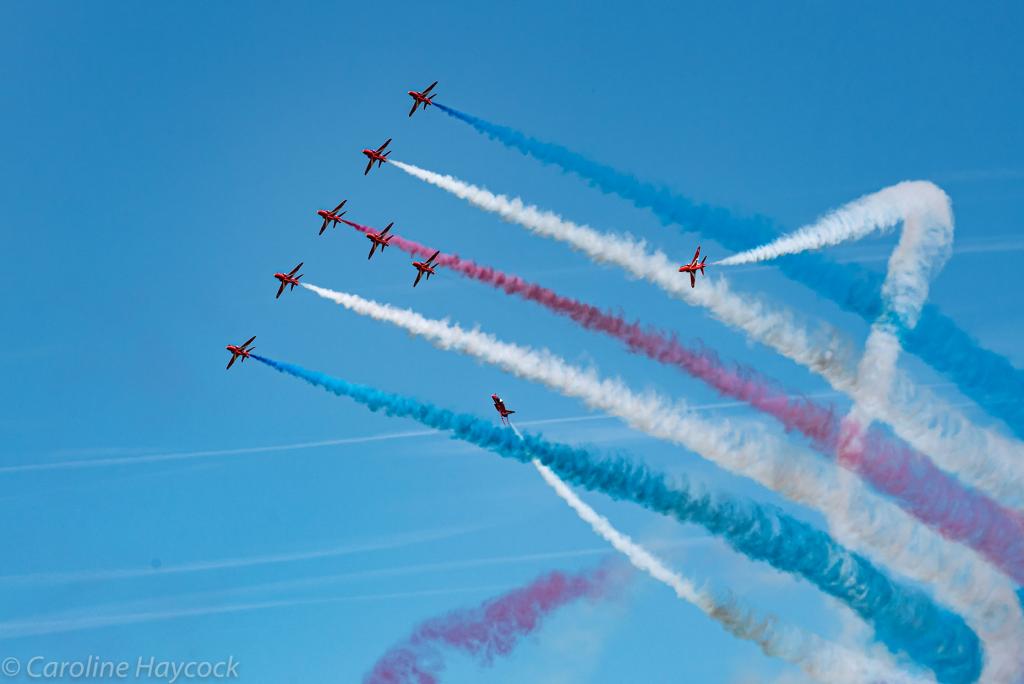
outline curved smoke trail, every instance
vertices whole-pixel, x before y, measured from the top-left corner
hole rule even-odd
[[[651,510],[702,526],[750,558],[765,561],[781,571],[804,577],[819,589],[845,603],[873,627],[877,639],[896,654],[904,653],[922,666],[933,671],[940,682],[975,682],[981,669],[981,654],[977,638],[958,616],[937,606],[922,591],[894,582],[863,557],[844,549],[827,535],[777,509],[720,493],[711,494],[693,489],[683,480],[670,484],[665,475],[620,457],[595,458],[588,451],[550,442],[526,433],[521,440],[515,433],[467,414],[458,414],[403,396],[389,393],[253,354],[254,358],[278,370],[392,416],[408,417],[524,464],[536,458],[566,481],[623,500],[633,501]]]
[[[492,139],[544,162],[553,164],[586,180],[592,186],[630,201],[638,207],[651,209],[664,223],[676,223],[690,230],[705,230],[730,249],[744,250],[769,241],[782,232],[765,217],[738,217],[725,209],[697,203],[664,186],[655,185],[591,160],[562,146],[538,140],[509,127],[498,125],[435,102],[441,111],[468,124]],[[1024,437],[1024,404],[1018,400],[1024,393],[1024,371],[1015,367],[1004,357],[980,346],[978,342],[932,305],[924,305],[920,322],[914,329],[901,331],[903,346],[952,380],[960,391],[1006,423],[1018,437]],[[879,294],[881,283],[877,275],[855,265],[838,265],[817,254],[802,254],[779,263],[780,269],[789,277],[808,286],[871,323],[883,309]]]
[[[616,265],[689,304],[706,308],[715,318],[822,376],[834,389],[853,396],[858,389],[850,351],[837,330],[823,324],[816,333],[799,323],[789,311],[770,306],[755,296],[734,293],[724,278],[707,279],[698,290],[688,287],[664,252],[647,250],[645,243],[570,222],[555,214],[472,185],[450,176],[442,175],[395,160],[392,165],[477,206],[543,236],[563,241],[596,261]],[[974,427],[964,416],[926,390],[917,387],[903,374],[897,371],[892,376],[893,391],[886,402],[879,398],[861,404],[874,420],[887,422],[899,436],[923,453],[930,455],[941,466],[1010,507],[1024,506],[1024,450],[1018,441],[1007,440],[994,431]]]
[[[826,215],[814,223],[782,236],[768,243],[717,261],[717,265],[737,265],[764,261],[860,239],[874,232],[887,232],[904,222],[907,217],[930,217],[919,221],[919,229],[937,229],[943,232],[934,234],[937,241],[933,246],[936,252],[928,261],[934,266],[928,270],[937,271],[950,256],[952,239],[952,213],[949,199],[942,190],[927,181],[905,181],[858,199]],[[916,308],[923,304],[923,298]]]
[[[783,659],[798,666],[809,676],[817,681],[829,684],[874,682],[921,682],[921,678],[901,672],[886,663],[882,663],[796,628],[783,628],[776,623],[774,617],[759,618],[732,599],[716,597],[669,568],[659,559],[617,529],[606,519],[584,502],[549,468],[535,459],[532,463],[547,483],[595,532],[628,558],[635,567],[672,589],[678,598],[695,606],[735,637],[756,643],[766,655]]]
[[[607,570],[598,570],[574,574],[553,572],[538,578],[525,587],[513,590],[469,610],[458,610],[423,622],[402,642],[385,653],[364,678],[364,684],[436,684],[445,668],[444,657],[438,647],[442,646],[454,649],[472,657],[481,665],[491,665],[495,657],[510,654],[522,639],[538,630],[547,616],[557,609],[583,598],[597,598],[603,595],[609,580]]]
[[[307,284],[303,287],[359,314],[396,325],[443,348],[459,351],[583,400],[591,407],[620,417],[636,429],[658,438],[672,441],[731,471],[750,478],[791,499],[823,511],[841,541],[919,581],[932,583],[942,601],[963,612],[985,641],[992,672],[1013,672],[1020,668],[1015,645],[1024,640],[1024,617],[1007,579],[975,555],[920,525],[890,502],[871,493],[858,482],[844,482],[838,472],[798,446],[781,443],[776,437],[756,428],[739,429],[724,421],[705,421],[686,412],[680,401],[675,407],[651,392],[640,397],[619,381],[599,378],[595,373],[575,368],[546,350],[540,352],[501,341],[478,330],[466,331],[445,321],[428,319],[417,313]],[[835,495],[841,484],[848,495],[843,498]]]

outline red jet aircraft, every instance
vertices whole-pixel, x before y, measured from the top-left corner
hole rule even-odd
[[[346,204],[347,200],[344,200],[331,211],[321,209],[316,212],[323,220],[319,233],[321,236],[324,232],[330,223],[333,228],[340,222],[341,218],[346,212],[337,213]]]
[[[700,245],[698,247],[692,261],[688,264],[680,266],[678,270],[680,272],[688,272],[690,277],[691,288],[695,287],[695,272],[699,270],[703,276],[707,255],[698,263],[698,258],[700,254]]]
[[[501,398],[496,394],[492,394],[491,397],[495,408],[501,416],[502,423],[508,425],[509,423],[509,415],[510,415],[516,412],[507,408]]]
[[[393,226],[393,222],[390,222],[387,227],[378,233],[370,232],[365,235],[372,243],[371,249],[368,256],[369,260],[373,255],[379,245],[382,251],[389,245],[391,240],[395,236],[387,234]]]
[[[428,95],[432,89],[439,83],[436,81],[421,92],[413,91],[412,90],[408,91],[408,95],[414,99],[414,103],[409,113],[410,118],[415,112],[420,104],[423,104],[424,111],[429,105],[433,104],[432,99],[436,96],[436,92],[432,95]]]
[[[430,258],[423,262],[415,261],[411,263],[418,270],[414,284],[414,288],[420,281],[421,277],[426,273],[428,281],[431,274],[436,274],[434,269],[438,266],[432,263],[435,258],[440,254],[438,249]]]
[[[372,168],[375,161],[378,163],[378,168],[384,163],[388,161],[386,157],[391,153],[391,151],[381,154],[384,149],[389,145],[392,140],[390,137],[385,143],[375,150],[365,149],[362,152],[369,160],[363,175],[367,175]]]
[[[239,346],[233,345],[227,345],[226,348],[232,354],[232,358],[227,365],[226,369],[230,369],[234,362],[240,357],[244,363],[245,358],[249,358],[253,348],[248,347],[255,339],[255,335],[243,344]]]
[[[279,272],[274,274],[274,277],[280,281],[280,286],[275,298],[279,298],[284,291],[286,286],[290,284],[292,290],[296,285],[300,285],[299,280],[302,276],[302,273],[296,276],[295,273],[302,267],[303,263],[301,262],[287,274],[281,273]]]

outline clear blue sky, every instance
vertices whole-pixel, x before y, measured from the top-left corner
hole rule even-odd
[[[375,226],[394,220],[400,233],[659,324],[784,379],[794,391],[822,392],[820,381],[654,289],[481,213],[386,166],[365,178],[359,150],[393,136],[395,157],[512,194],[603,229],[634,232],[682,259],[699,239],[713,260],[722,254],[711,234],[693,236],[492,143],[434,110],[408,118],[408,90],[439,80],[439,101],[521,129],[737,211],[766,213],[793,227],[858,196],[904,179],[932,179],[951,195],[957,219],[957,252],[934,285],[931,300],[984,343],[1023,366],[1021,288],[1024,115],[1020,4],[934,8],[921,3],[596,3],[276,3],[15,2],[0,8],[1,205],[5,276],[0,333],[0,466],[282,445],[409,432],[417,425],[376,415],[248,362],[225,373],[226,345],[256,335],[260,353],[487,416],[491,392],[501,392],[521,420],[573,419],[541,426],[551,438],[620,450],[713,485],[774,502],[778,497],[546,390],[344,312],[303,291],[275,300],[272,273],[304,260],[306,279],[483,328],[699,405],[716,400],[707,390],[537,309],[445,272],[413,291],[410,261],[395,249],[366,262],[366,241],[343,226],[318,238],[315,211],[349,198],[350,218]],[[528,469],[434,435],[313,448],[63,470],[1,473],[0,656],[222,658],[240,660],[244,682],[353,682],[418,620],[518,585],[551,568],[585,568],[599,561],[602,545]],[[618,600],[564,610],[518,652],[483,675],[454,658],[451,681],[542,682],[735,682],[769,677],[787,669],[727,635],[659,585],[639,576]],[[590,494],[586,499],[640,540],[670,544],[663,552],[678,568],[831,638],[847,628],[843,612],[802,584],[746,560],[694,530]],[[860,340],[866,326],[766,267],[736,273],[734,283],[833,322]],[[882,270],[893,236],[833,251]],[[911,358],[904,363],[921,382],[942,382]],[[712,409],[709,414],[754,421],[743,409]]]

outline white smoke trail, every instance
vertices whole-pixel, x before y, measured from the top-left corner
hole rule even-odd
[[[303,287],[354,312],[392,324],[428,340],[441,349],[459,351],[584,401],[588,406],[615,415],[640,432],[681,445],[728,470],[750,478],[792,500],[823,511],[841,542],[891,567],[909,578],[934,585],[938,599],[962,613],[984,642],[993,673],[1009,671],[1016,646],[1024,642],[1024,618],[1011,581],[982,560],[974,551],[950,542],[931,529],[921,525],[887,499],[872,493],[856,478],[850,484],[848,501],[833,495],[840,485],[837,470],[803,447],[783,442],[757,425],[735,426],[725,419],[705,420],[687,411],[683,402],[673,404],[653,393],[636,394],[619,380],[600,378],[594,371],[576,368],[547,350],[536,350],[502,341],[480,330],[466,330],[445,321],[430,319],[410,310],[382,304],[354,295],[303,283]]]
[[[472,185],[450,176],[439,174],[395,160],[392,165],[413,176],[540,235],[563,241],[598,262],[617,265],[636,277],[648,281],[689,304],[706,308],[715,318],[822,376],[834,389],[854,397],[858,388],[852,347],[837,330],[823,323],[814,332],[788,311],[770,305],[754,295],[733,293],[726,278],[709,278],[697,288],[690,288],[688,280],[680,278],[676,267],[662,251],[650,251],[642,240],[606,233],[568,221],[557,215]],[[896,369],[892,376],[892,391],[888,397],[862,398],[861,407],[870,418],[889,424],[901,438],[941,466],[1005,505],[1017,508],[1024,506],[1024,445],[993,430],[979,428],[929,390],[918,387],[903,373]],[[945,201],[945,194],[936,188],[928,203],[936,207]],[[887,225],[890,216],[884,211],[873,220],[876,225]],[[853,204],[862,207],[875,206],[865,198]],[[932,209],[926,215],[942,217],[941,209]]]
[[[952,226],[948,197],[933,183],[921,181],[904,181],[856,200],[826,215],[813,224],[806,226],[766,244],[718,261],[715,265],[735,265],[764,261],[862,238],[872,233],[892,230],[909,216],[927,218],[924,223],[947,226]],[[942,249],[949,250],[948,240]]]
[[[721,600],[669,568],[659,559],[617,529],[606,519],[580,499],[555,473],[535,459],[532,463],[547,483],[595,532],[628,558],[632,565],[672,589],[679,598],[695,606],[734,636],[755,642],[767,656],[780,658],[798,666],[814,679],[827,684],[845,682],[856,684],[870,681],[899,682],[921,682],[929,679],[902,672],[889,665],[792,627],[783,629],[772,617],[759,618],[732,600]]]

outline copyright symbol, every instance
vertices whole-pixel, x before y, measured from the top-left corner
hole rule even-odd
[[[0,672],[1,670],[4,676],[13,677],[19,674],[21,668],[19,660],[14,657],[6,657],[0,665]]]

